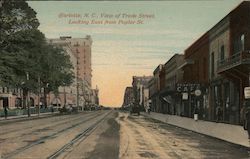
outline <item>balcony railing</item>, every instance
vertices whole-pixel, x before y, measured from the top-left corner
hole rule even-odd
[[[242,51],[244,52],[240,52],[233,55],[229,57],[222,60],[218,60],[217,63],[217,72],[220,72],[225,71],[229,69],[233,68],[242,64],[250,64],[250,51]]]

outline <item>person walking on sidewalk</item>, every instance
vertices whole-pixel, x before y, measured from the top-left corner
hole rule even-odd
[[[246,116],[246,110],[247,106],[246,108],[246,102],[244,102],[242,107],[240,111],[240,122],[242,125],[245,131],[246,130],[247,130]]]
[[[8,110],[6,105],[4,108],[4,114],[6,120],[8,116]]]
[[[250,140],[250,109],[249,105],[246,109],[245,115],[245,119],[244,128],[245,129],[248,131],[248,137]]]
[[[216,109],[216,122],[220,122],[222,117],[222,111],[220,106],[217,106]]]
[[[193,115],[194,113],[194,120],[197,121],[198,121],[198,118],[199,110],[197,106],[195,106],[194,111]]]

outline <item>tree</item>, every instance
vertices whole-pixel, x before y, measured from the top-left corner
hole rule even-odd
[[[68,86],[73,83],[74,77],[75,79],[74,74],[72,70],[73,68],[69,55],[61,48],[51,45],[47,45],[45,53],[46,53],[46,56],[42,56],[46,59],[41,60],[42,62],[41,64],[43,69],[41,72],[41,82],[42,86],[44,89],[44,98],[46,99],[48,92],[49,94],[52,90],[56,95],[58,92],[58,88],[61,86]],[[45,101],[45,107],[47,104],[45,99]]]
[[[1,4],[0,11],[0,58],[0,84],[3,86],[12,87],[16,88],[22,86],[24,91],[28,89],[33,82],[32,80],[28,82],[23,79],[27,80],[28,74],[27,67],[21,70],[21,68],[26,66],[25,63],[26,60],[25,57],[29,57],[29,51],[21,44],[31,42],[29,38],[29,34],[26,34],[31,30],[37,30],[39,23],[36,17],[36,12],[31,8],[28,5],[24,0],[15,1],[3,0]]]
[[[1,54],[0,63],[0,75],[2,84],[10,85],[13,81],[15,77],[13,76],[15,71],[17,67],[17,63],[22,63],[23,61],[22,54],[26,51],[19,42],[25,42],[24,39],[29,37],[29,34],[27,34],[27,31],[37,29],[39,23],[36,17],[36,12],[31,8],[28,5],[24,0],[15,1],[3,0],[2,5],[0,8],[0,56]],[[26,36],[25,34],[26,31]]]
[[[0,9],[0,85],[15,88],[22,88],[24,97],[27,98],[28,93],[31,91],[35,93],[39,93],[38,88],[40,88],[40,81],[42,86],[46,90],[45,93],[52,91],[56,92],[59,86],[68,85],[72,83],[74,77],[72,71],[72,65],[70,61],[69,55],[66,54],[64,50],[48,44],[44,35],[37,28],[39,23],[36,17],[36,12],[31,8],[28,5],[24,0],[14,1],[4,0],[2,6]]]

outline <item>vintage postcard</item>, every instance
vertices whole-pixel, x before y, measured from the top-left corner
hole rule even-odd
[[[20,159],[52,159],[56,158],[79,159],[137,159],[144,158],[167,159],[238,158],[249,158],[250,116],[250,0],[205,0],[121,1],[97,1],[63,0],[54,1],[0,0],[0,159],[7,159],[11,158]]]

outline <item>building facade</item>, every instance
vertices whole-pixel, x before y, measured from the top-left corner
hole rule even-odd
[[[123,108],[131,106],[133,104],[134,100],[133,88],[131,87],[126,87],[124,95],[124,100],[122,106]]]
[[[233,10],[185,50],[183,63],[179,66],[176,67],[173,63],[173,56],[164,66],[160,65],[153,71],[154,77],[149,83],[149,95],[152,100],[153,111],[165,113],[182,115],[188,117],[193,117],[193,113],[198,114],[200,119],[223,122],[233,124],[240,124],[240,111],[243,107],[244,103],[250,99],[245,99],[244,93],[244,89],[250,86],[249,78],[250,66],[250,18],[249,14],[250,6],[250,1],[244,1]],[[174,68],[178,68],[183,71],[183,79],[176,80]],[[175,97],[170,95],[173,94],[174,86],[176,91]],[[162,106],[161,99],[163,99],[163,104]],[[165,83],[161,82],[165,80]]]
[[[180,68],[181,65],[183,64],[184,56],[180,54],[176,54],[173,56],[164,64],[162,73],[164,78],[160,82],[165,84],[161,84],[161,91],[159,92],[160,96],[161,104],[163,113],[174,114],[180,114],[182,109],[181,104],[179,99],[179,95],[176,90],[176,84],[181,82],[183,79],[183,72]]]
[[[62,103],[68,105],[77,105],[77,101],[79,105],[83,105],[87,107],[91,107],[94,103],[98,103],[96,101],[98,97],[95,96],[98,95],[98,91],[96,91],[92,90],[91,85],[92,85],[91,81],[92,77],[91,58],[91,51],[92,41],[91,37],[88,35],[84,38],[73,38],[69,36],[59,37],[61,38],[55,39],[50,39],[48,40],[51,44],[60,46],[70,55],[70,59],[73,65],[75,76],[76,78],[74,82],[71,86],[67,87],[59,87],[59,100],[64,99]],[[53,97],[53,94],[49,95]]]
[[[161,72],[164,70],[163,67],[165,65],[161,64],[157,66],[153,73],[153,81],[150,81],[149,87],[150,93],[149,91],[149,95],[151,102],[152,111],[159,112],[163,112],[162,110],[161,99],[159,93],[164,88],[160,86],[164,86],[165,80],[164,73]]]
[[[139,105],[140,106],[142,110],[144,110],[147,104],[148,103],[143,103],[145,102],[145,98],[149,99],[147,98],[149,97],[144,96],[147,94],[144,94],[144,90],[147,89],[148,89],[147,86],[148,82],[151,80],[152,76],[133,76],[132,87],[133,87],[134,103],[135,105]]]
[[[182,100],[181,102],[184,108],[182,114],[183,112],[182,116],[193,117],[194,112],[196,109],[199,113],[199,117],[205,119],[209,118],[208,117],[208,113],[207,113],[209,108],[208,101],[208,92],[209,80],[208,76],[209,64],[209,38],[208,33],[206,33],[202,36],[185,50],[184,57],[184,63],[181,67],[183,71],[183,79],[182,83],[179,84],[178,89],[179,93],[182,94]]]
[[[211,117],[214,121],[217,117],[216,109],[220,108],[221,112],[222,111],[220,119],[224,122],[234,124],[240,124],[240,111],[243,106],[244,101],[249,100],[244,98],[244,88],[249,86],[250,56],[250,18],[249,14],[250,6],[250,2],[248,1],[243,2],[233,10],[210,30],[209,31],[209,36],[210,42],[209,46],[210,64],[210,75],[209,77],[211,82],[210,89],[211,112]]]

